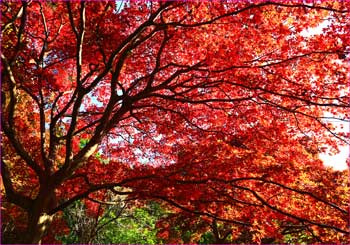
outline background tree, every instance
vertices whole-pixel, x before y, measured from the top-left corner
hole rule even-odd
[[[347,89],[349,41],[349,3],[337,1],[302,4],[296,1],[241,3],[131,2],[120,12],[115,2],[9,2],[1,4],[2,18],[2,161],[1,168],[6,212],[10,213],[14,204],[26,222],[24,239],[16,242],[38,243],[62,210],[77,200],[90,198],[102,200],[108,197],[107,191],[142,198],[157,198],[173,202],[167,194],[150,187],[165,183],[168,187],[166,172],[173,170],[182,151],[177,147],[193,148],[192,142],[200,143],[206,150],[218,151],[207,147],[218,139],[224,142],[235,139],[244,140],[244,145],[250,153],[244,153],[245,164],[251,160],[253,177],[237,170],[234,165],[206,165],[207,169],[221,180],[221,187],[206,181],[205,190],[218,196],[213,205],[229,194],[219,189],[229,184],[237,190],[240,198],[253,197],[259,207],[253,209],[254,216],[282,207],[279,199],[273,206],[258,194],[264,184],[296,192],[273,182],[271,169],[282,172],[293,183],[293,164],[304,166],[302,155],[287,154],[279,147],[280,156],[273,158],[288,165],[269,167],[269,155],[274,154],[277,142],[287,149],[293,147],[300,137],[308,136],[308,144],[328,147],[330,151],[336,151],[338,145],[348,143],[348,134],[339,133],[325,119],[348,121],[349,93]],[[320,203],[338,218],[335,223],[324,223],[308,214],[302,217],[288,209],[277,212],[289,218],[332,230],[336,233],[349,234],[348,228],[344,227],[342,218],[348,211],[331,203],[327,196]],[[184,195],[188,201],[196,201],[201,192],[195,189],[182,190],[174,196]],[[318,26],[326,21],[328,25],[321,35],[303,35],[303,31]],[[235,221],[237,225],[257,227],[250,217],[247,222]],[[205,171],[196,172],[186,168],[196,179],[205,177]],[[219,210],[204,215],[223,219]],[[230,159],[240,162],[238,153]],[[242,187],[240,178],[250,183]],[[315,198],[305,193],[298,193],[310,199]],[[316,161],[312,166],[318,166],[322,163]],[[96,205],[89,208],[96,211]]]
[[[74,243],[85,244],[106,244],[110,243],[117,244],[133,244],[137,243],[148,244],[155,244],[159,243],[157,236],[157,230],[155,226],[158,219],[164,215],[165,211],[161,209],[158,203],[150,202],[143,206],[130,202],[120,201],[122,202],[109,202],[99,205],[107,206],[104,210],[100,209],[101,214],[96,216],[88,212],[89,210],[79,201],[64,211],[64,217],[68,222],[71,230],[70,234],[61,237],[60,239],[64,243],[70,244]]]
[[[177,163],[165,169],[163,173],[167,178],[150,187],[158,190],[157,197],[174,206],[172,215],[163,218],[160,222],[159,236],[169,243],[196,243],[200,242],[219,243],[252,243],[257,242],[270,243],[298,242],[346,242],[348,238],[344,233],[337,231],[334,226],[347,230],[347,209],[349,184],[347,171],[336,172],[321,165],[321,161],[306,151],[302,145],[296,145],[291,149],[285,149],[282,145],[269,155],[260,156],[250,150],[234,147],[222,142],[214,142],[205,146],[199,144],[183,151]],[[149,199],[154,194],[149,190],[143,188],[139,195],[147,195]],[[301,157],[292,162],[284,156],[291,154]],[[220,176],[218,169],[225,168],[224,176]],[[265,149],[259,145],[260,150]],[[141,186],[146,184],[142,181]]]

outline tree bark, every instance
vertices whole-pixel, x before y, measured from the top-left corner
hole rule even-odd
[[[56,199],[55,192],[53,188],[45,187],[47,188],[42,188],[34,203],[33,208],[28,215],[28,219],[27,230],[25,238],[25,243],[30,244],[41,244],[41,241],[44,235],[46,234],[51,223],[54,215],[49,215],[51,209],[53,209],[56,205]]]
[[[26,236],[26,241],[24,241],[28,244],[41,244],[42,237],[45,235],[52,220],[53,216],[54,215],[49,215],[45,213],[41,213],[38,215],[31,215],[31,217],[28,222],[28,228]]]

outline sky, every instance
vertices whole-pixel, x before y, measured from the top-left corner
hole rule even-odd
[[[340,152],[338,154],[331,156],[327,154],[320,154],[321,161],[322,159],[324,163],[324,165],[329,166],[336,170],[344,170],[348,168],[347,164],[346,163],[346,159],[350,157],[350,145],[345,145],[347,146],[340,146],[339,149]],[[337,127],[337,132],[350,132],[350,122],[342,122],[334,120],[330,122]],[[340,128],[341,124],[343,124],[343,128]]]
[[[323,160],[325,166],[330,166],[335,170],[343,170],[347,169],[346,159],[350,156],[349,146],[343,146],[345,147],[340,147],[340,153],[336,155],[332,156],[330,156],[326,154],[321,154],[320,156],[321,160]]]
[[[350,146],[349,145],[345,146],[339,147],[340,152],[338,154],[331,156],[327,154],[320,154],[321,161],[322,159],[323,161],[325,166],[331,166],[333,169],[338,170],[344,170],[348,168],[346,161],[347,158],[350,158]],[[322,34],[323,30],[323,28],[327,28],[329,26],[330,22],[329,20],[325,20],[318,26],[314,28],[309,28],[302,31],[301,35],[307,37],[307,36],[316,35]],[[350,132],[350,122],[342,124],[344,125],[342,132]],[[332,123],[336,126],[340,126],[341,121],[333,121]]]

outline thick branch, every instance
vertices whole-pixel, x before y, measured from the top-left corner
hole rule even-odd
[[[12,203],[13,203],[26,210],[26,211],[30,211],[31,208],[33,204],[33,200],[28,197],[24,196],[20,194],[15,191],[11,180],[11,175],[6,164],[2,158],[1,163],[1,174],[6,193],[6,199]]]
[[[35,162],[24,148],[16,136],[16,134],[12,127],[8,126],[6,122],[5,123],[2,116],[2,128],[5,134],[8,138],[12,145],[15,149],[19,156],[27,163],[30,168],[32,168],[39,177],[41,180],[43,176],[43,172],[39,165]]]

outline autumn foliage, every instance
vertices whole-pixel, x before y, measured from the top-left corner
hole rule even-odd
[[[1,165],[2,187],[2,223],[11,224],[13,228],[4,242],[24,243],[53,242],[59,232],[68,232],[60,212],[77,200],[83,200],[91,216],[98,216],[102,210],[96,208],[98,203],[109,201],[113,194],[140,201],[157,200],[173,210],[173,215],[159,222],[162,231],[158,235],[168,242],[196,242],[195,235],[211,230],[219,242],[260,242],[267,238],[282,239],[283,235],[298,230],[306,231],[315,242],[348,242],[349,231],[348,216],[349,185],[347,175],[324,167],[318,153],[337,153],[339,145],[349,144],[349,134],[339,131],[329,120],[341,123],[349,122],[349,19],[350,3],[345,1],[260,1],[222,2],[132,1],[124,4],[118,1],[80,2],[4,1],[1,6],[2,16],[1,68],[2,72],[2,160]],[[195,221],[200,224],[189,240],[183,241],[171,230],[183,218],[192,228]]]

